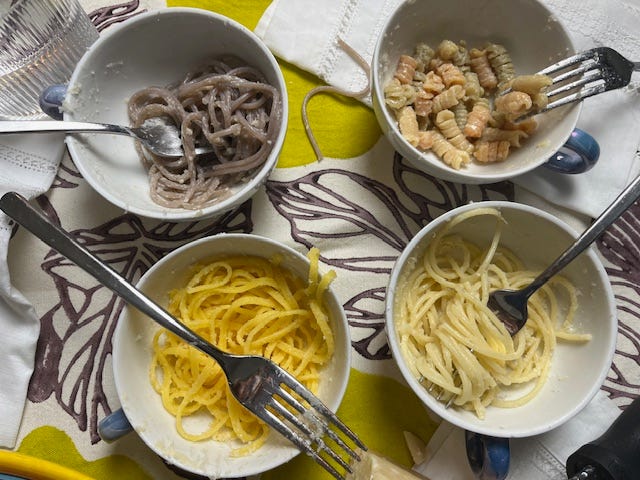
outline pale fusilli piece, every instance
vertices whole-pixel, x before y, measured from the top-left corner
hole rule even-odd
[[[420,90],[417,95],[414,102],[414,108],[417,116],[423,117],[427,117],[432,111],[434,94],[430,92],[424,90]]]
[[[495,141],[493,142],[478,142],[475,146],[474,156],[479,162],[486,163],[492,163],[505,160],[509,153],[510,145],[508,141]]]
[[[535,74],[529,75],[516,76],[510,83],[512,90],[527,93],[531,97],[533,106],[538,110],[544,108],[548,103],[548,97],[546,93],[547,88],[551,85],[553,81],[552,78],[546,75]]]
[[[469,153],[458,149],[454,146],[439,132],[435,130],[431,131],[433,143],[431,148],[434,152],[437,155],[448,165],[457,170],[468,164],[471,159]]]
[[[385,103],[394,110],[398,110],[405,106],[412,104],[415,100],[417,95],[416,89],[411,85],[403,85],[397,78],[393,78],[390,82],[385,85],[384,91]]]
[[[431,93],[435,95],[441,93],[445,89],[445,85],[441,77],[433,71],[429,71],[426,75],[423,85],[423,89],[427,92]]]
[[[399,111],[397,115],[398,126],[402,135],[412,146],[417,147],[419,142],[419,127],[416,115],[414,109],[410,106],[405,106]]]
[[[458,53],[458,45],[454,42],[450,40],[445,39],[437,46],[436,51],[436,55],[441,59],[445,61],[453,60]]]
[[[425,92],[424,90],[420,90],[416,98],[415,102],[413,102],[413,106],[416,112],[419,117],[428,117],[433,109],[433,93]]]
[[[444,63],[436,68],[436,73],[441,77],[446,89],[453,85],[465,85],[466,79],[462,71],[457,67],[451,63]]]
[[[412,107],[408,106],[403,108],[399,111],[397,116],[398,126],[403,137],[413,146],[422,150],[426,150],[432,147],[433,140],[431,132],[423,131],[420,130],[417,117]]]
[[[470,56],[470,65],[473,72],[477,74],[480,85],[487,90],[493,90],[498,84],[498,80],[491,67],[485,51],[474,48],[469,52]]]
[[[546,75],[535,74],[531,75],[521,75],[514,77],[510,83],[510,87],[514,90],[523,92],[532,95],[543,91],[553,83],[552,78]]]
[[[483,98],[476,102],[468,116],[466,125],[465,126],[463,132],[468,138],[479,138],[482,134],[487,125],[487,124],[491,117],[491,112],[488,100]]]
[[[494,105],[497,113],[505,114],[509,118],[516,118],[528,112],[532,106],[532,99],[527,93],[516,91],[512,91],[503,95],[499,95],[495,100]]]
[[[450,110],[442,110],[435,116],[435,124],[443,135],[453,146],[470,154],[473,153],[474,147],[465,137],[455,120],[455,114]]]
[[[399,59],[397,67],[394,76],[399,80],[401,84],[408,84],[412,82],[417,65],[417,61],[412,57],[408,55],[401,55]]]
[[[457,104],[464,94],[464,88],[460,85],[453,85],[436,96],[433,100],[432,112],[436,114],[442,110],[449,109]]]

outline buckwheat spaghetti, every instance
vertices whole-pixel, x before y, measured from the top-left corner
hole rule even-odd
[[[168,311],[201,336],[224,351],[239,354],[258,354],[272,360],[287,370],[312,391],[317,393],[321,369],[330,361],[334,351],[334,340],[324,299],[324,295],[335,275],[332,271],[320,276],[318,270],[319,252],[314,247],[309,254],[311,264],[308,280],[304,281],[279,265],[279,261],[249,256],[240,256],[222,259],[198,266],[185,287],[171,292]],[[152,385],[161,396],[165,409],[176,417],[176,426],[180,435],[189,440],[198,441],[209,439],[224,441],[238,439],[242,445],[233,451],[233,455],[241,456],[256,451],[265,441],[270,428],[239,404],[229,392],[225,376],[215,361],[162,328],[154,336],[152,361],[149,372]],[[207,428],[194,431],[185,425],[188,418],[204,416],[208,424]]]
[[[586,342],[591,336],[571,332],[577,301],[575,287],[563,277],[556,276],[529,299],[529,321],[513,338],[487,305],[489,291],[505,288],[517,289],[528,285],[538,273],[526,268],[512,252],[499,245],[504,221],[499,211],[492,208],[478,208],[459,215],[446,224],[432,239],[414,269],[401,282],[403,286],[396,300],[396,328],[403,354],[415,376],[446,404],[453,396],[453,404],[473,411],[483,419],[486,406],[513,407],[526,403],[538,393],[547,379],[557,339]],[[458,235],[450,232],[455,225],[477,215],[488,215],[496,217],[496,229],[487,248],[482,249]],[[523,384],[530,387],[518,395],[505,395],[510,387]],[[564,297],[567,308],[559,301]]]
[[[138,153],[149,173],[151,199],[158,204],[173,208],[196,209],[229,196],[232,185],[240,183],[265,162],[271,151],[281,125],[282,108],[279,90],[268,84],[260,70],[244,65],[234,57],[215,60],[199,71],[191,72],[180,82],[164,87],[149,87],[135,93],[128,101],[129,118],[133,127],[138,127],[150,118],[167,117],[180,128],[185,156],[179,158],[168,158],[155,155],[136,144]],[[201,142],[214,146],[214,153],[196,156],[193,149]]]

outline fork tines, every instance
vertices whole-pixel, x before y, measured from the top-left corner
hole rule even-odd
[[[360,461],[357,449],[366,450],[365,446],[353,432],[327,407],[323,403],[292,376],[283,370],[279,375],[280,385],[276,385],[271,395],[265,395],[263,399],[265,408],[254,412],[268,424],[277,430],[320,465],[338,480],[343,480],[351,470],[349,463],[353,460]],[[340,433],[355,446],[349,446],[343,438],[339,435]],[[284,387],[290,389],[296,396],[292,395]],[[289,407],[293,408],[299,415],[293,413]],[[308,403],[309,407],[304,406],[303,402]],[[325,440],[327,436],[331,443]]]
[[[552,85],[557,86],[546,94],[549,99],[567,94],[551,102],[544,108],[534,113],[540,113],[610,90],[624,86],[629,82],[616,66],[621,60],[620,54],[607,47],[598,47],[577,54],[562,60],[542,70],[538,73],[552,77]]]

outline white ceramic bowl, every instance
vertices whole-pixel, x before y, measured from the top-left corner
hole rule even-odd
[[[386,307],[386,328],[393,356],[404,378],[426,406],[442,418],[466,430],[496,437],[526,437],[546,432],[566,422],[586,406],[602,385],[609,371],[616,344],[617,324],[615,301],[608,277],[595,251],[590,249],[579,256],[561,272],[577,288],[579,305],[575,320],[576,330],[593,335],[589,342],[577,344],[558,342],[554,355],[549,377],[542,390],[529,403],[517,408],[487,407],[485,419],[481,420],[472,412],[452,407],[446,408],[444,403],[435,399],[412,375],[400,350],[394,322],[396,297],[402,288],[402,279],[412,269],[436,231],[458,214],[483,206],[495,207],[500,210],[508,223],[503,230],[501,244],[512,250],[531,269],[543,270],[578,237],[577,233],[560,220],[541,210],[521,204],[501,201],[486,201],[459,207],[444,214],[431,222],[416,235],[400,255],[393,269],[387,290]],[[495,229],[495,218],[486,216],[478,216],[458,224],[451,231],[480,246],[486,246]]]
[[[173,221],[189,220],[217,216],[236,207],[251,197],[267,178],[275,166],[285,137],[288,113],[288,103],[284,78],[275,58],[259,38],[249,30],[235,21],[210,11],[188,8],[165,8],[144,13],[106,31],[92,46],[79,62],[71,78],[64,103],[64,120],[71,120],[128,125],[127,102],[131,94],[145,87],[167,85],[184,77],[188,71],[208,60],[224,55],[232,54],[260,70],[265,76],[268,82],[280,91],[282,99],[282,124],[271,153],[266,161],[247,182],[236,186],[232,196],[199,210],[165,208],[153,202],[150,197],[148,176],[134,148],[134,140],[128,137],[102,134],[76,134],[66,138],[72,159],[87,182],[107,200],[127,211],[147,217]]]
[[[372,94],[374,111],[383,131],[397,151],[418,168],[438,178],[455,182],[474,184],[486,184],[511,178],[531,170],[546,162],[568,139],[575,126],[582,104],[575,104],[553,110],[537,117],[539,124],[537,131],[522,142],[522,148],[513,148],[505,161],[485,165],[474,162],[458,170],[449,167],[432,152],[421,152],[406,141],[400,132],[393,114],[384,103],[384,87],[393,76],[400,54],[412,54],[418,42],[425,42],[434,48],[443,40],[466,41],[468,48],[481,48],[487,42],[502,43],[511,55],[517,74],[531,74],[556,61],[574,53],[574,47],[563,25],[540,3],[534,0],[488,0],[480,2],[472,0],[448,0],[443,2],[425,1],[403,1],[385,22],[375,48],[372,61]]]
[[[273,468],[293,458],[299,451],[284,437],[272,430],[265,445],[252,454],[242,457],[230,457],[231,444],[213,441],[193,442],[183,439],[177,432],[174,418],[163,407],[159,396],[152,387],[148,378],[149,367],[152,355],[151,340],[154,332],[159,328],[157,324],[131,307],[127,307],[122,312],[114,335],[113,364],[115,383],[124,412],[136,432],[149,447],[171,464],[193,473],[214,478],[233,478],[253,475]],[[149,269],[138,283],[137,287],[162,306],[167,306],[169,291],[184,286],[191,273],[189,269],[193,264],[210,259],[236,255],[255,255],[270,259],[276,255],[283,256],[281,265],[302,278],[308,278],[309,260],[303,255],[277,242],[260,236],[245,234],[220,234],[192,242],[170,253]],[[318,396],[331,410],[336,411],[344,395],[350,370],[350,340],[347,321],[341,305],[331,288],[325,296],[336,343],[334,357],[323,372]]]

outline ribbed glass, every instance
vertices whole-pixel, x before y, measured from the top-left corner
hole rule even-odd
[[[39,107],[38,99],[41,92],[49,85],[67,83],[78,61],[91,44],[98,38],[98,32],[77,0],[17,0],[0,20],[0,119],[33,119],[45,117]]]

